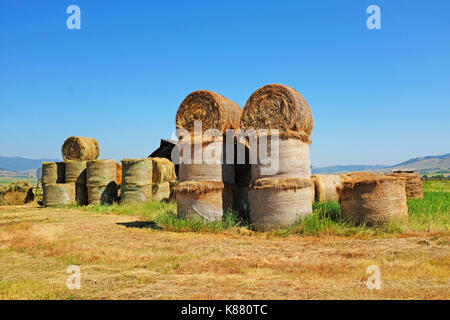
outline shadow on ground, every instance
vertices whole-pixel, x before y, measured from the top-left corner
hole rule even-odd
[[[131,222],[120,222],[115,224],[119,225],[124,226],[127,228],[142,228],[159,229],[157,230],[161,229],[155,222],[147,221],[135,221]]]

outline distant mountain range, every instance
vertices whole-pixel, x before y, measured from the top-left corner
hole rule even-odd
[[[408,160],[391,166],[385,165],[341,165],[325,167],[312,167],[312,173],[339,173],[355,171],[374,171],[385,172],[390,171],[395,168],[413,168],[419,171],[436,170],[450,170],[450,153],[448,153],[443,155],[419,157]],[[35,173],[35,169],[41,167],[42,162],[49,161],[49,162],[58,161],[62,161],[57,159],[29,159],[21,157],[4,157],[0,156],[0,174],[5,171],[20,173],[24,173],[30,170]]]

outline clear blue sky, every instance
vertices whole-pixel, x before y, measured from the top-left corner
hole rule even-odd
[[[60,148],[66,137],[73,135],[96,137],[100,144],[102,158],[146,157],[159,145],[159,138],[169,138],[174,128],[176,110],[185,96],[194,90],[208,89],[228,97],[243,107],[249,96],[258,88],[268,83],[282,83],[293,87],[302,93],[312,108],[315,121],[311,151],[312,165],[319,166],[342,164],[392,164],[412,157],[450,152],[450,1],[352,0],[243,1],[128,1],[72,0],[34,1],[0,1],[0,155],[36,158],[60,157]],[[81,9],[81,30],[67,30],[66,25],[66,7],[76,3]],[[369,30],[366,26],[366,9],[371,3],[381,7],[381,30]]]

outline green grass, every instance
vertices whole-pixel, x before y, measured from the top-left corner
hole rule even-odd
[[[343,236],[357,235],[362,236],[383,236],[398,233],[436,232],[448,232],[450,228],[450,192],[444,192],[449,188],[450,182],[442,181],[424,182],[424,199],[408,199],[409,219],[405,222],[391,222],[383,226],[371,227],[364,225],[356,225],[342,219],[339,204],[334,202],[313,203],[313,214],[296,222],[292,226],[266,232],[268,236],[276,236],[283,237],[295,234],[314,236],[330,235]],[[153,223],[155,229],[177,232],[220,232],[238,227],[250,228],[247,218],[240,217],[236,212],[227,212],[220,221],[212,222],[200,218],[178,219],[176,212],[176,204],[161,202],[149,202],[144,204],[128,205],[114,204],[110,206],[96,205],[84,207],[78,207],[86,211],[105,214],[136,215],[148,221]]]

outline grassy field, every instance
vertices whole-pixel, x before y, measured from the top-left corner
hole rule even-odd
[[[450,299],[450,234],[449,230],[450,200],[447,182],[425,183],[425,199],[408,201],[410,216],[408,223],[375,229],[347,224],[340,219],[339,206],[335,203],[316,204],[313,217],[297,222],[295,226],[265,233],[251,231],[246,220],[230,213],[219,223],[206,223],[200,220],[182,221],[175,219],[176,205],[152,202],[139,206],[99,206],[47,209],[36,206],[0,207],[0,299]],[[81,290],[69,290],[66,286],[67,275],[66,270],[69,265],[78,265],[81,270]],[[381,290],[368,290],[366,268],[371,265],[380,266],[382,283]]]
[[[28,181],[30,184],[35,185],[36,185],[37,181],[37,179],[31,178],[29,181],[27,178],[21,177],[0,177],[0,186],[3,185],[5,185],[13,182],[24,181]]]

